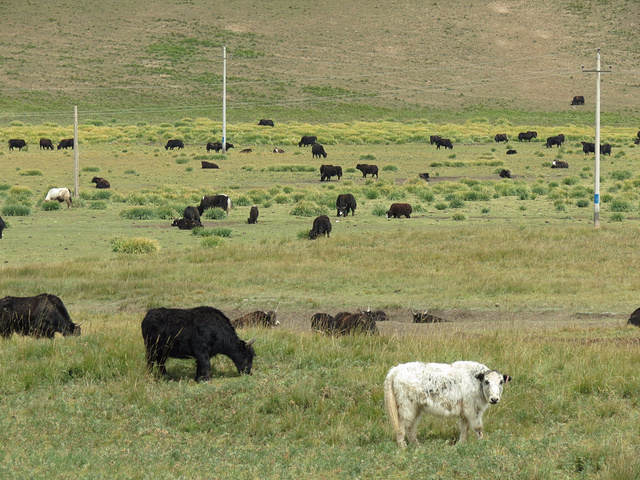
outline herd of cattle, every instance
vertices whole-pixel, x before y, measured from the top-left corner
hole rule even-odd
[[[417,442],[416,427],[423,413],[447,418],[456,417],[460,419],[460,442],[465,442],[469,427],[482,439],[482,416],[488,406],[499,402],[504,386],[511,379],[477,362],[456,362],[451,365],[415,362],[396,366],[390,370],[384,382],[385,407],[399,447],[404,447],[406,437],[413,443]],[[211,381],[211,358],[217,355],[227,356],[234,364],[239,374],[251,375],[256,352],[254,348],[255,338],[245,341],[238,336],[236,329],[248,326],[274,327],[279,325],[275,311],[266,312],[256,311],[231,321],[221,310],[207,306],[184,309],[176,308],[155,308],[148,310],[141,323],[141,331],[144,344],[147,371],[152,373],[156,368],[161,375],[166,375],[167,358],[194,359],[196,363],[195,381]],[[0,336],[8,339],[13,333],[52,339],[56,334],[79,336],[82,328],[73,322],[61,299],[51,293],[27,297],[5,297],[0,300]],[[360,334],[378,334],[376,322],[389,320],[387,315],[383,310],[368,311],[352,314],[343,312],[333,316],[323,313],[314,314],[311,320],[312,330],[333,335]],[[414,314],[414,321],[420,321],[419,314]]]

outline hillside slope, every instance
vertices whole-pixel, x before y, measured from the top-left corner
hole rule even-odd
[[[282,0],[217,2],[157,0],[146,3],[117,0],[102,2],[55,2],[6,0],[8,12],[0,32],[0,100],[1,120],[60,121],[69,117],[70,105],[78,105],[89,117],[126,122],[220,115],[222,83],[222,43],[227,44],[228,118],[247,121],[262,116],[283,119],[371,119],[397,111],[424,117],[430,111],[529,111],[560,112],[576,109],[578,123],[586,109],[592,114],[595,88],[594,75],[581,72],[581,65],[593,70],[596,46],[602,49],[604,66],[612,66],[614,72],[603,79],[603,110],[629,116],[637,109],[640,39],[636,34],[640,16],[640,6],[637,2],[588,0],[476,2],[457,0],[445,2],[395,1],[373,4],[364,0],[311,2],[297,5]],[[582,109],[568,106],[573,95],[584,94],[588,104]]]

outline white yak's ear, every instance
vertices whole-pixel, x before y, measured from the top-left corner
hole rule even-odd
[[[475,375],[476,380],[477,378],[481,383],[484,379],[484,377],[486,372],[482,372]]]

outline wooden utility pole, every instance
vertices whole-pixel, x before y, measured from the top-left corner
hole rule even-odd
[[[222,130],[222,150],[223,154],[226,154],[226,44],[223,44],[223,104],[222,111],[223,109]]]
[[[595,114],[595,133],[594,154],[595,158],[594,175],[594,228],[600,228],[600,147],[601,143],[600,126],[600,74],[604,72],[601,69],[600,52],[600,48],[598,48],[596,54],[596,70],[582,70],[585,72],[596,73],[596,91]],[[611,66],[606,72],[611,72]]]
[[[79,195],[79,161],[78,138],[78,113],[77,106],[74,106],[74,137],[73,141],[74,155],[74,198],[78,199]]]

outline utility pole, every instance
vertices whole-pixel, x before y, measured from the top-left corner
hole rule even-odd
[[[77,106],[74,106],[74,137],[73,141],[74,155],[74,198],[78,199],[79,195],[79,162],[78,139],[78,111]]]
[[[226,154],[226,44],[223,44],[223,104],[222,109],[223,113],[222,126],[222,150],[223,154]]]
[[[591,73],[596,73],[596,91],[595,114],[595,135],[594,154],[595,158],[594,179],[594,228],[600,228],[600,146],[601,143],[600,134],[600,75],[603,71],[601,70],[600,53],[600,48],[597,48],[596,57],[596,70],[583,70],[584,72]],[[611,66],[608,70],[604,72],[611,72]]]

